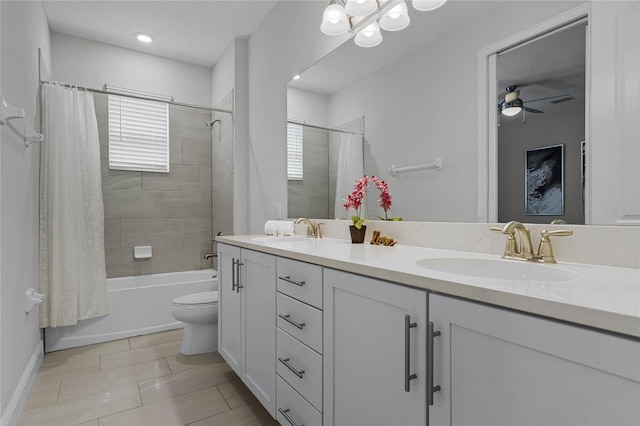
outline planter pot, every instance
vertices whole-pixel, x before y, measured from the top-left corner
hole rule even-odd
[[[352,243],[363,243],[364,241],[366,230],[366,226],[362,226],[361,229],[357,229],[354,225],[350,225],[349,227],[351,236],[351,239]]]

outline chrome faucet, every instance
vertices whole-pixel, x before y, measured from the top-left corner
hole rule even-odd
[[[321,227],[324,223],[315,223],[310,220],[306,218],[298,218],[295,222],[296,225],[304,222],[308,225],[307,228],[307,232],[306,236],[308,237],[323,238]]]

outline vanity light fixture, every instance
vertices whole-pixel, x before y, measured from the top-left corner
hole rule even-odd
[[[150,34],[144,33],[136,33],[136,36],[137,40],[143,43],[150,43],[155,39]]]
[[[324,10],[322,23],[320,27],[322,32],[328,35],[341,35],[348,32],[355,33],[354,42],[360,47],[373,47],[379,45],[382,41],[382,36],[380,32],[380,28],[387,31],[399,31],[407,27],[410,22],[406,0],[330,0],[330,4]],[[412,0],[413,7],[419,11],[432,11],[442,6],[448,0]]]

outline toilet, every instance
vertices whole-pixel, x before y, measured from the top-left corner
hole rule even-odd
[[[184,332],[180,352],[185,355],[191,355],[209,352],[217,351],[218,341],[217,337],[218,333],[217,325],[218,321],[218,291],[208,291],[182,296],[174,299],[172,306],[172,315],[178,320],[184,322]]]

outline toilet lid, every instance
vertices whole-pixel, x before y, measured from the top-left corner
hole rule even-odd
[[[192,305],[209,304],[218,302],[218,291],[209,291],[207,292],[203,292],[191,294],[179,297],[174,299],[172,303],[179,305]]]

